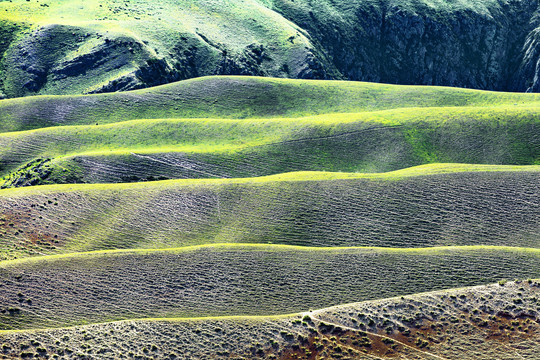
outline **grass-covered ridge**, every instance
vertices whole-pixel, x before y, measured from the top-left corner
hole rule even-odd
[[[490,360],[494,357],[507,356],[509,347],[513,349],[512,353],[528,359],[538,352],[538,305],[534,302],[539,291],[538,282],[531,280],[440,291],[374,301],[363,302],[291,315],[273,316],[236,316],[222,317],[142,319],[57,329],[0,331],[0,339],[8,356],[19,356],[23,354],[95,356],[109,360],[125,355],[125,345],[130,348],[127,356],[139,356],[228,359],[232,353],[248,358],[270,358],[277,356],[287,359],[294,356],[324,356],[349,354],[359,359],[388,356],[399,359],[412,358],[432,359],[449,358]],[[501,330],[503,326],[505,337],[496,336]]]
[[[315,81],[228,76],[198,78],[152,88],[121,93],[103,94],[83,96],[40,96],[21,99],[0,100],[1,132],[26,130],[59,125],[91,125],[141,119],[186,118],[249,118],[298,117],[332,113],[351,113],[412,107],[501,106],[537,106],[540,101],[538,94],[504,93],[441,87],[387,85],[371,83],[335,81]]]
[[[107,249],[169,247],[227,242],[242,243],[266,243],[313,246],[352,246],[417,247],[455,245],[484,245],[540,247],[538,218],[539,166],[505,166],[450,164],[434,164],[382,174],[363,174],[308,172],[284,174],[259,178],[227,179],[192,179],[120,184],[97,184],[51,185],[0,190],[2,258],[6,259],[34,255]]]
[[[360,0],[351,4],[348,0],[295,1],[232,0],[228,1],[200,0],[181,1],[165,0],[157,4],[151,0],[117,2],[110,0],[51,0],[35,1],[13,0],[0,2],[0,32],[6,39],[0,47],[1,91],[10,97],[38,94],[72,94],[119,91],[147,87],[205,75],[251,75],[298,78],[362,80],[408,84],[430,84],[501,90],[538,91],[538,82],[535,77],[538,57],[535,52],[538,3],[533,0],[511,2],[489,1],[430,1]]]
[[[444,163],[433,163],[382,173],[358,173],[311,171],[300,171],[257,177],[210,179],[187,179],[163,180],[156,182],[105,184],[56,184],[37,187],[29,187],[2,189],[0,195],[9,196],[18,196],[60,193],[74,191],[89,192],[93,190],[104,190],[117,191],[135,189],[145,190],[154,188],[161,189],[206,186],[215,186],[249,184],[260,184],[282,182],[299,182],[341,180],[355,180],[362,179],[392,181],[402,180],[413,177],[420,177],[436,175],[449,175],[463,173],[507,173],[529,173],[534,176],[540,171],[540,165],[498,165],[476,164]]]
[[[538,96],[531,94],[495,93],[447,88],[394,86],[376,84],[231,77],[213,77],[186,81],[157,88],[126,93],[72,97],[31,98],[2,101],[5,133],[0,134],[0,176],[11,176],[6,186],[20,186],[72,182],[126,182],[160,178],[242,177],[261,176],[293,171],[384,172],[417,165],[440,162],[529,165],[538,163],[540,158]]]
[[[537,0],[293,0],[9,0],[0,2],[0,358],[276,359],[283,360],[348,359],[368,360],[536,358],[540,350],[540,282],[540,241],[540,93],[540,5]],[[523,92],[479,91],[466,88]]]
[[[238,246],[221,245],[178,249],[89,253],[1,263],[3,289],[1,299],[4,312],[0,312],[0,322],[3,329],[14,329],[56,327],[124,319],[151,317],[191,317],[233,315],[265,315],[290,313],[358,301],[410,294],[432,290],[484,284],[508,277],[533,278],[540,276],[540,249],[485,247],[462,247],[427,249],[371,249],[367,248],[329,249],[287,247],[266,245]]]
[[[106,92],[153,86],[181,79],[218,74],[236,74],[297,77],[310,70],[309,61],[317,51],[298,27],[256,0],[245,0],[224,2],[208,1],[162,1],[158,4],[150,0],[120,3],[109,0],[64,0],[40,2],[16,0],[0,2],[0,19],[27,25],[31,29],[19,33],[19,37],[3,54],[5,84],[2,90],[10,97],[38,94],[76,94],[94,92]]]
[[[0,157],[4,165],[0,175],[11,177],[7,184],[22,186],[57,183],[74,183],[127,182],[162,176],[166,178],[219,178],[261,176],[293,171],[384,172],[422,164],[463,162],[468,163],[530,165],[540,162],[540,146],[537,135],[539,128],[537,109],[483,111],[473,108],[459,111],[429,108],[421,109],[392,110],[372,113],[328,115],[296,119],[287,118],[246,120],[202,119],[176,120],[136,120],[105,125],[71,126],[55,127],[0,135]],[[36,159],[48,159],[46,173],[40,174],[35,167],[28,164]]]
[[[59,261],[74,262],[78,259],[97,257],[110,258],[116,256],[149,256],[163,254],[179,255],[198,251],[215,252],[239,251],[248,252],[296,252],[340,254],[363,252],[367,253],[390,254],[427,255],[434,256],[483,251],[490,252],[501,252],[529,254],[534,257],[540,256],[540,249],[520,247],[475,245],[471,246],[448,246],[417,248],[365,247],[316,247],[272,244],[249,244],[227,243],[209,244],[162,249],[125,249],[103,250],[34,257],[0,261],[0,268],[7,269],[20,266],[45,265],[49,263]]]

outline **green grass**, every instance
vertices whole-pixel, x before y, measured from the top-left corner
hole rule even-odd
[[[389,181],[406,179],[412,177],[419,177],[444,174],[471,173],[488,173],[493,172],[514,173],[518,176],[520,172],[535,174],[540,171],[540,165],[525,166],[521,165],[493,165],[446,163],[434,163],[383,173],[350,173],[340,172],[306,171],[292,172],[266,176],[245,178],[211,179],[187,179],[169,180],[154,182],[107,184],[58,184],[35,187],[9,188],[1,190],[0,195],[14,197],[48,194],[59,194],[74,191],[89,193],[93,191],[106,191],[117,192],[130,189],[143,191],[154,189],[158,190],[204,186],[218,186],[228,185],[278,183],[283,182],[296,182],[365,179]]]
[[[303,0],[180,1],[17,1],[0,1],[0,97],[38,96],[0,101],[0,172],[4,187],[38,186],[0,190],[0,344],[0,352],[6,357],[113,357],[128,356],[164,358],[208,358],[238,356],[253,358],[276,353],[285,358],[359,355],[362,350],[375,357],[394,352],[406,358],[497,358],[509,354],[505,344],[519,343],[519,356],[532,358],[537,353],[538,285],[531,281],[455,290],[461,286],[481,285],[509,278],[539,278],[540,94],[490,92],[444,87],[386,85],[362,82],[287,80],[279,77],[364,78],[409,83],[417,70],[391,75],[400,50],[385,51],[402,18],[424,19],[440,32],[436,50],[422,63],[442,74],[440,80],[423,73],[422,82],[453,83],[493,88],[522,88],[528,80],[528,58],[517,71],[519,82],[498,68],[501,55],[494,51],[485,67],[477,55],[461,73],[440,59],[446,27],[470,25],[470,39],[452,38],[457,69],[461,49],[475,49],[476,34],[495,29],[494,46],[508,37],[515,43],[506,50],[518,62],[520,42],[527,34],[519,27],[530,18],[525,5],[503,5],[496,1],[320,1],[315,5]],[[84,96],[75,94],[135,89],[213,74],[255,74],[262,77],[203,77],[135,91]],[[422,43],[429,49],[433,34],[423,25],[409,28],[424,28]],[[357,337],[370,340],[371,346],[361,349],[351,341]],[[384,54],[376,70],[367,54]],[[406,45],[410,54],[421,52],[416,43]],[[441,289],[447,292],[411,295]]]
[[[412,107],[449,107],[466,106],[489,107],[503,105],[517,108],[538,106],[540,99],[538,94],[502,93],[440,87],[402,86],[354,82],[293,80],[250,77],[221,76],[199,78],[132,92],[79,96],[44,96],[0,101],[0,132],[27,130],[58,125],[93,125],[140,119],[187,118],[251,118],[298,117],[332,113],[351,113]]]
[[[370,84],[313,82],[248,78],[207,78],[166,86],[167,89],[180,86],[201,90],[206,83],[234,84],[227,92],[244,88],[246,83],[256,86],[270,86],[269,94],[279,88],[287,93],[282,102],[287,103],[297,91],[304,92],[289,105],[298,112],[289,112],[286,104],[280,111],[290,116],[302,116],[302,106],[296,107],[296,102],[308,99],[307,103],[326,97],[331,106],[320,104],[310,109],[312,113],[336,111],[338,103],[343,111],[355,106],[360,113],[327,114],[295,118],[274,116],[275,103],[263,104],[258,100],[242,110],[259,117],[244,119],[148,119],[106,123],[110,121],[87,109],[77,122],[92,125],[61,126],[0,134],[1,177],[23,168],[36,159],[52,158],[53,175],[37,184],[63,182],[64,169],[73,169],[79,174],[68,182],[126,182],[126,173],[140,179],[163,176],[176,177],[236,177],[259,176],[299,170],[361,172],[382,172],[429,163],[444,162],[528,165],[540,162],[540,145],[537,138],[539,113],[535,95],[502,94],[439,88],[399,87]],[[185,166],[167,166],[167,155],[199,164],[194,171]],[[414,98],[409,92],[420,92],[426,103],[417,105],[446,105],[442,107],[410,108]],[[373,102],[378,107],[368,110],[370,101],[361,97],[373,95],[371,88],[388,94],[379,96],[389,100]],[[352,91],[357,87],[356,99],[347,96],[350,105],[340,103],[333,91]],[[25,108],[21,103],[30,103],[37,99],[17,99],[6,103],[20,103],[15,111],[6,111],[7,116],[13,116]],[[458,99],[463,94],[479,95],[466,105]],[[136,95],[130,93],[89,97],[110,99]],[[124,109],[113,105],[114,109],[109,116],[125,116]],[[78,97],[69,98],[70,111],[76,112]],[[39,107],[56,106],[54,98],[40,103]],[[124,103],[136,107],[145,103],[132,99]],[[234,113],[233,105],[220,114],[226,117]],[[160,116],[166,115],[168,99],[163,105]],[[515,100],[521,96],[521,105],[506,104]],[[19,124],[29,119],[23,110]],[[319,91],[318,96],[309,96],[309,89]],[[40,117],[41,125],[46,126],[47,116]],[[250,98],[244,93],[233,99]],[[146,165],[150,157],[155,157],[156,161]],[[161,103],[163,98],[158,96],[154,103]],[[109,169],[94,175],[99,168]],[[145,93],[161,93],[155,89]],[[207,107],[206,116],[213,114]],[[445,91],[458,97],[444,95]],[[220,113],[220,107],[213,110]],[[23,172],[23,176],[33,177]]]
[[[434,164],[382,174],[366,174],[303,172],[256,178],[228,179],[193,179],[121,184],[97,184],[51,185],[0,190],[0,230],[1,258],[6,259],[36,255],[108,249],[131,248],[173,247],[211,243],[266,243],[313,246],[353,246],[418,247],[452,245],[485,245],[539,247],[537,199],[539,166],[504,166],[449,164]]]
[[[36,1],[14,0],[0,2],[0,31],[18,25],[15,38],[6,37],[6,46],[1,46],[3,90],[10,97],[38,94],[74,94],[132,89],[157,85],[181,79],[218,74],[243,74],[279,77],[366,80],[389,82],[446,84],[482,88],[526,90],[534,80],[534,73],[506,69],[523,62],[523,67],[531,67],[534,58],[523,51],[535,8],[533,4],[520,2],[504,5],[496,1],[370,1],[319,1],[316,6],[307,0],[289,1],[238,0],[225,2],[212,0],[162,1],[158,4],[150,0],[143,0],[120,3],[111,0],[89,1],[78,0]],[[468,30],[467,35],[452,36],[452,24],[461,21]],[[426,35],[422,40],[405,46],[405,37],[415,36],[419,30]],[[415,24],[411,33],[402,33],[402,16]],[[502,34],[486,44],[481,34],[493,31]],[[511,42],[516,44],[501,54],[496,49]],[[418,24],[414,22],[417,16],[426,17]],[[417,56],[429,48],[428,56]],[[448,62],[448,51],[456,58]]]
[[[366,83],[292,80],[245,77],[206,77],[133,92],[86,96],[38,97],[0,101],[0,118],[4,133],[0,134],[0,176],[11,176],[9,183],[115,182],[138,181],[150,178],[253,177],[295,171],[384,172],[424,164],[442,162],[527,165],[539,163],[538,125],[538,95],[500,93],[437,87],[397,86]],[[51,159],[48,177],[35,175],[30,162],[47,158]]]
[[[231,250],[236,251],[249,252],[253,251],[276,252],[308,252],[336,254],[348,253],[362,251],[368,253],[391,254],[424,255],[449,255],[464,252],[487,251],[516,252],[525,254],[529,253],[533,256],[540,256],[540,249],[536,248],[532,248],[478,245],[474,246],[452,246],[417,248],[394,248],[372,247],[315,247],[286,245],[254,244],[220,243],[164,249],[122,249],[94,251],[34,257],[11,260],[0,261],[0,268],[13,268],[18,266],[47,264],[48,262],[61,261],[74,262],[92,257],[108,256],[149,255],[164,253],[171,254],[182,254],[197,251],[222,252]]]
[[[262,245],[238,246],[226,245],[195,247],[185,249],[137,250],[92,253],[7,262],[1,262],[3,288],[2,303],[7,312],[0,315],[0,326],[4,329],[58,327],[133,318],[222,316],[227,315],[266,315],[290,313],[352,302],[465,286],[486,284],[507,277],[534,278],[540,276],[540,250],[502,247],[460,247],[425,249],[387,249],[365,248],[327,249]],[[8,308],[20,308],[18,314],[9,314]]]
[[[227,60],[236,66],[229,70],[224,69],[219,72],[251,73],[278,76],[296,75],[304,68],[301,63],[313,47],[307,37],[300,32],[297,26],[255,0],[223,2],[209,1],[162,1],[158,4],[148,0],[120,4],[110,0],[75,1],[65,0],[41,2],[15,0],[0,2],[0,18],[31,27],[31,31],[22,32],[19,39],[7,50],[3,60],[6,68],[4,90],[11,97],[39,94],[73,94],[98,91],[128,83],[127,88],[152,86],[177,79],[216,74]],[[162,63],[162,71],[145,75],[140,73],[140,69],[152,71],[151,63]],[[266,52],[264,58],[258,59],[252,55],[251,49],[262,47]],[[24,87],[25,82],[34,80],[37,72],[41,72],[37,88]],[[26,71],[21,63],[34,65],[34,72]],[[30,54],[22,52],[18,46],[30,49]],[[294,43],[287,40],[291,37],[296,38]]]

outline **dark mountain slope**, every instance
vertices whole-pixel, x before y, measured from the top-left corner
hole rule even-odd
[[[515,1],[501,0],[436,1],[420,0],[364,0],[360,1],[336,0],[313,1],[309,0],[280,0],[275,2],[276,10],[308,32],[313,40],[327,55],[330,62],[346,79],[406,84],[446,85],[510,91],[540,91],[539,70],[539,35],[538,0]]]

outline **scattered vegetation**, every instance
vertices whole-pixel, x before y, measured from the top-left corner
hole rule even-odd
[[[313,246],[353,246],[418,247],[452,245],[494,245],[538,248],[538,210],[530,204],[538,204],[538,167],[519,167],[437,164],[382,174],[364,174],[309,172],[292,173],[260,178],[181,180],[125,184],[59,185],[0,190],[0,257],[4,259],[23,257],[31,255],[124,248],[173,247],[212,243],[266,243]]]
[[[32,331],[0,332],[3,356],[20,357],[27,353],[37,353],[51,357],[69,357],[78,353],[81,357],[118,358],[126,355],[130,357],[181,358],[210,358],[227,359],[234,353],[236,357],[272,359],[359,358],[430,358],[489,359],[507,356],[509,347],[519,357],[533,358],[538,351],[539,315],[538,299],[540,282],[510,282],[504,287],[492,285],[438,292],[339,306],[296,315],[268,317],[239,317],[192,319],[154,319],[116,322],[68,328]],[[524,303],[518,309],[511,300],[518,296]],[[311,319],[309,325],[298,321],[307,316]],[[465,295],[469,302],[459,301],[461,295]],[[389,327],[394,329],[389,335],[385,329]],[[356,316],[369,313],[370,325],[366,316]],[[457,342],[460,346],[448,346]],[[478,309],[473,315],[471,308]],[[454,317],[455,322],[447,321]]]
[[[123,319],[155,317],[194,317],[236,315],[265,315],[289,313],[347,303],[463,286],[478,285],[513,276],[521,278],[537,278],[540,274],[540,249],[492,247],[446,247],[415,249],[375,248],[317,248],[270,245],[231,245],[212,245],[163,250],[118,250],[31,258],[0,262],[0,281],[3,285],[0,297],[0,326],[3,330],[69,326]],[[310,320],[300,318],[292,325],[304,327],[314,327]],[[371,317],[361,319],[369,326],[373,326]],[[384,323],[385,334],[391,324]],[[522,307],[509,300],[515,308]],[[32,298],[31,304],[23,301]],[[459,298],[454,301],[467,302]]]

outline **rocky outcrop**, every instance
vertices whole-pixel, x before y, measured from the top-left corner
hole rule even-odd
[[[540,20],[538,16],[539,2],[534,0],[509,1],[505,0],[480,2],[471,0],[465,5],[447,5],[431,6],[426,2],[419,0],[394,1],[390,0],[352,2],[343,0],[333,1],[317,7],[310,0],[280,1],[275,2],[276,10],[306,30],[330,60],[331,64],[347,79],[403,84],[443,85],[483,89],[517,91],[538,91],[540,84],[539,73],[540,49]]]
[[[526,88],[529,92],[540,92],[540,27],[531,32],[528,36],[523,49],[524,56],[522,60],[517,74],[512,85],[512,88],[517,90]]]

